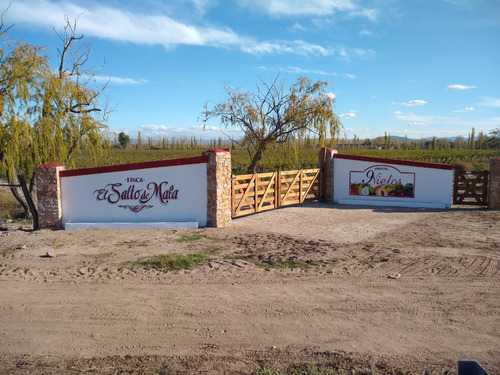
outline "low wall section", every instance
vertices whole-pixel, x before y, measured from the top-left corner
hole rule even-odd
[[[332,194],[334,203],[344,204],[390,206],[437,208],[450,208],[452,203],[453,169],[452,165],[442,164],[417,162],[339,154],[333,154],[333,190]]]
[[[140,228],[193,228],[209,226],[222,227],[231,224],[230,190],[231,186],[231,162],[230,153],[224,150],[211,150],[198,157],[167,160],[83,169],[66,170],[61,165],[45,165],[37,168],[36,177],[40,228],[69,229],[113,228],[119,229]]]

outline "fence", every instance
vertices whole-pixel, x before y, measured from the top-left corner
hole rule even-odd
[[[454,178],[453,199],[453,204],[474,205],[487,205],[488,201],[488,183],[489,171],[465,171],[455,170]]]
[[[232,216],[235,217],[246,215],[288,205],[321,199],[321,181],[322,175],[320,169],[308,169],[306,170],[282,171],[267,173],[241,175],[232,177],[232,194],[231,198]]]

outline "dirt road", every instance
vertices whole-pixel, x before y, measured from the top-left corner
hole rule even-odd
[[[310,204],[299,207],[290,207],[235,220],[231,228],[190,231],[24,231],[11,228],[0,233],[0,372],[17,374],[98,373],[250,373],[260,368],[289,369],[309,363],[315,363],[326,368],[369,369],[370,373],[456,373],[456,361],[467,358],[479,361],[491,374],[500,373],[500,212],[461,208],[445,211],[374,208]],[[209,262],[192,270],[164,272],[132,265],[133,261],[160,254],[201,252],[209,254]],[[200,233],[199,239],[185,235]]]

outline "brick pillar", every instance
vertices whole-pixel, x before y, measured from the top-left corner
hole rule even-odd
[[[496,158],[490,160],[489,164],[490,166],[488,188],[488,209],[500,210],[500,158]]]
[[[231,156],[230,151],[214,149],[216,150],[210,150],[205,153],[209,158],[207,169],[207,196],[208,200],[207,215],[207,226],[219,228],[231,225],[232,220],[231,215]]]
[[[64,165],[52,164],[45,164],[47,165],[37,166],[35,173],[36,189],[38,205],[38,216],[40,229],[61,229],[62,224],[61,222],[62,214],[60,186],[59,172],[65,169]]]
[[[329,148],[321,148],[319,155],[319,168],[323,169],[322,182],[322,192],[323,200],[327,202],[333,202],[333,160],[334,156],[337,152],[337,150]]]

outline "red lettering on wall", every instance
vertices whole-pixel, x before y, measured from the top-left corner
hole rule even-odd
[[[175,189],[174,185],[169,185],[168,181],[163,181],[159,183],[155,182],[150,182],[144,187],[139,187],[135,184],[130,184],[127,188],[122,188],[123,184],[118,182],[106,184],[103,188],[94,190],[94,194],[97,201],[104,201],[110,204],[115,204],[120,202],[135,201],[144,205],[156,198],[162,205],[167,205],[170,200],[177,200],[179,195],[178,189]],[[138,181],[142,181],[142,179],[137,179],[127,178],[127,181],[133,180]]]

